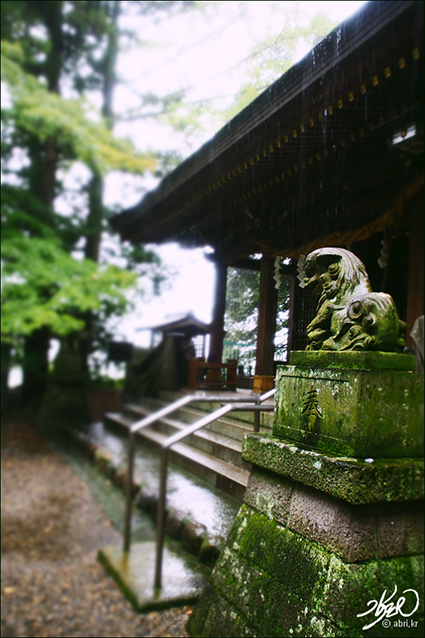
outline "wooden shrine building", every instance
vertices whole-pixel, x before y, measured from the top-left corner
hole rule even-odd
[[[205,144],[162,181],[157,189],[147,194],[138,205],[121,213],[112,222],[123,239],[142,243],[175,241],[190,247],[212,246],[218,274],[210,345],[216,360],[221,361],[227,266],[251,267],[250,255],[262,253],[256,375],[263,377],[274,375],[273,346],[276,315],[276,295],[273,267],[276,255],[292,259],[287,269],[293,280],[291,306],[289,349],[302,349],[306,346],[305,330],[316,305],[298,285],[296,267],[299,256],[321,246],[346,246],[364,261],[374,290],[389,292],[394,298],[401,318],[408,323],[408,336],[416,318],[424,313],[423,240],[423,115],[424,111],[423,38],[423,1],[372,1],[338,27]]]

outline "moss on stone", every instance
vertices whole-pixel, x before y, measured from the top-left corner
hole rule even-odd
[[[332,555],[326,587],[318,600],[317,611],[327,617],[332,617],[339,627],[348,629],[359,622],[361,628],[375,619],[372,613],[357,620],[357,614],[367,611],[369,600],[379,600],[386,590],[386,600],[394,591],[397,586],[396,601],[401,595],[404,590],[413,588],[418,592],[421,603],[414,618],[423,617],[423,573],[419,575],[423,567],[423,556],[400,557],[384,561],[380,560],[367,561],[361,564],[347,564]],[[416,598],[413,593],[410,597],[406,593],[406,612],[413,609]]]
[[[287,477],[354,504],[417,500],[424,497],[424,459],[382,459],[370,463],[354,459],[320,454],[316,452],[298,448],[275,437],[251,434],[244,437],[242,453],[244,460],[265,469]]]
[[[209,609],[217,604],[219,600],[219,596],[213,587],[209,584],[207,584],[202,593],[197,603],[195,612],[190,617],[186,628],[191,636],[199,636],[204,635],[203,630]]]
[[[241,612],[233,607],[230,603],[217,593],[211,585],[207,585],[202,594],[195,610],[190,619],[186,628],[190,635],[195,636],[213,636],[217,638],[226,638],[230,636],[237,638],[242,637],[258,636],[258,632],[253,628],[249,624]]]
[[[242,557],[238,550],[235,551],[227,546],[223,551],[209,583],[235,608],[239,610],[248,623],[254,626],[260,626],[265,609],[268,596],[267,591],[269,580],[268,575],[257,568]]]
[[[415,589],[423,602],[423,556],[414,556],[385,560],[376,559],[350,565],[316,543],[302,537],[249,507],[243,506],[238,517],[237,530],[230,543],[228,541],[188,626],[191,635],[214,636],[351,636],[355,637],[365,635],[361,627],[368,621],[356,615],[367,610],[370,599],[379,600],[386,589],[389,596],[396,585],[400,596],[406,589]],[[366,634],[372,636],[398,635],[394,628],[386,629],[379,623]],[[409,636],[419,636],[423,630],[422,615],[424,610],[420,609],[411,618],[418,622],[418,628],[409,629]],[[414,600],[409,600],[406,593],[406,611],[412,610]]]
[[[415,360],[414,355],[385,352],[359,352],[353,351],[347,352],[319,350],[317,351],[292,351],[290,354],[290,365],[305,366],[309,368],[337,368],[352,369],[375,370],[387,370],[414,371],[415,367]]]
[[[326,576],[328,557],[327,552],[318,545],[311,543],[306,543],[304,538],[286,528],[281,526],[263,514],[257,512],[253,514],[247,513],[249,521],[240,543],[240,554],[251,564],[256,566],[266,572],[270,578],[285,585],[292,594],[297,596],[306,603],[313,600],[323,584],[323,580]]]
[[[423,431],[423,415],[424,376],[410,372],[371,370],[353,370],[333,368],[320,368],[314,369],[298,366],[284,366],[279,371],[276,384],[277,390],[273,434],[307,449],[312,449],[320,452],[362,458],[414,457],[423,455],[424,436]]]
[[[244,529],[247,524],[246,514],[247,508],[245,505],[242,505],[236,517],[231,529],[229,533],[226,541],[226,545],[233,546],[234,544],[238,545],[242,536]]]

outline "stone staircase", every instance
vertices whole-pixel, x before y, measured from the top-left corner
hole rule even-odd
[[[215,487],[242,501],[251,465],[242,460],[241,453],[243,435],[253,431],[254,414],[249,412],[233,412],[231,417],[227,416],[214,422],[203,429],[189,436],[182,442],[176,444],[170,449],[169,457],[172,462],[204,480]],[[205,402],[189,404],[154,424],[139,432],[138,436],[142,437],[145,445],[151,449],[159,452],[161,444],[170,436],[202,418],[208,413],[218,409],[222,404]],[[134,423],[184,395],[172,392],[163,392],[158,399],[146,398],[138,402],[130,401],[124,403],[120,413],[105,413],[105,424],[128,428]],[[273,413],[261,412],[260,417],[260,432],[272,431]],[[240,397],[240,392],[230,393]]]

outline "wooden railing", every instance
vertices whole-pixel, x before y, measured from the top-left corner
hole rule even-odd
[[[199,389],[223,389],[236,390],[237,372],[237,360],[229,360],[225,363],[211,362],[207,362],[201,359],[193,358],[189,358],[188,384],[188,388],[192,390]]]

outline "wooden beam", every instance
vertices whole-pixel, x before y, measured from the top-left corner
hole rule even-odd
[[[248,257],[233,261],[228,265],[234,268],[250,270],[258,272],[261,270],[261,259],[253,259]]]

